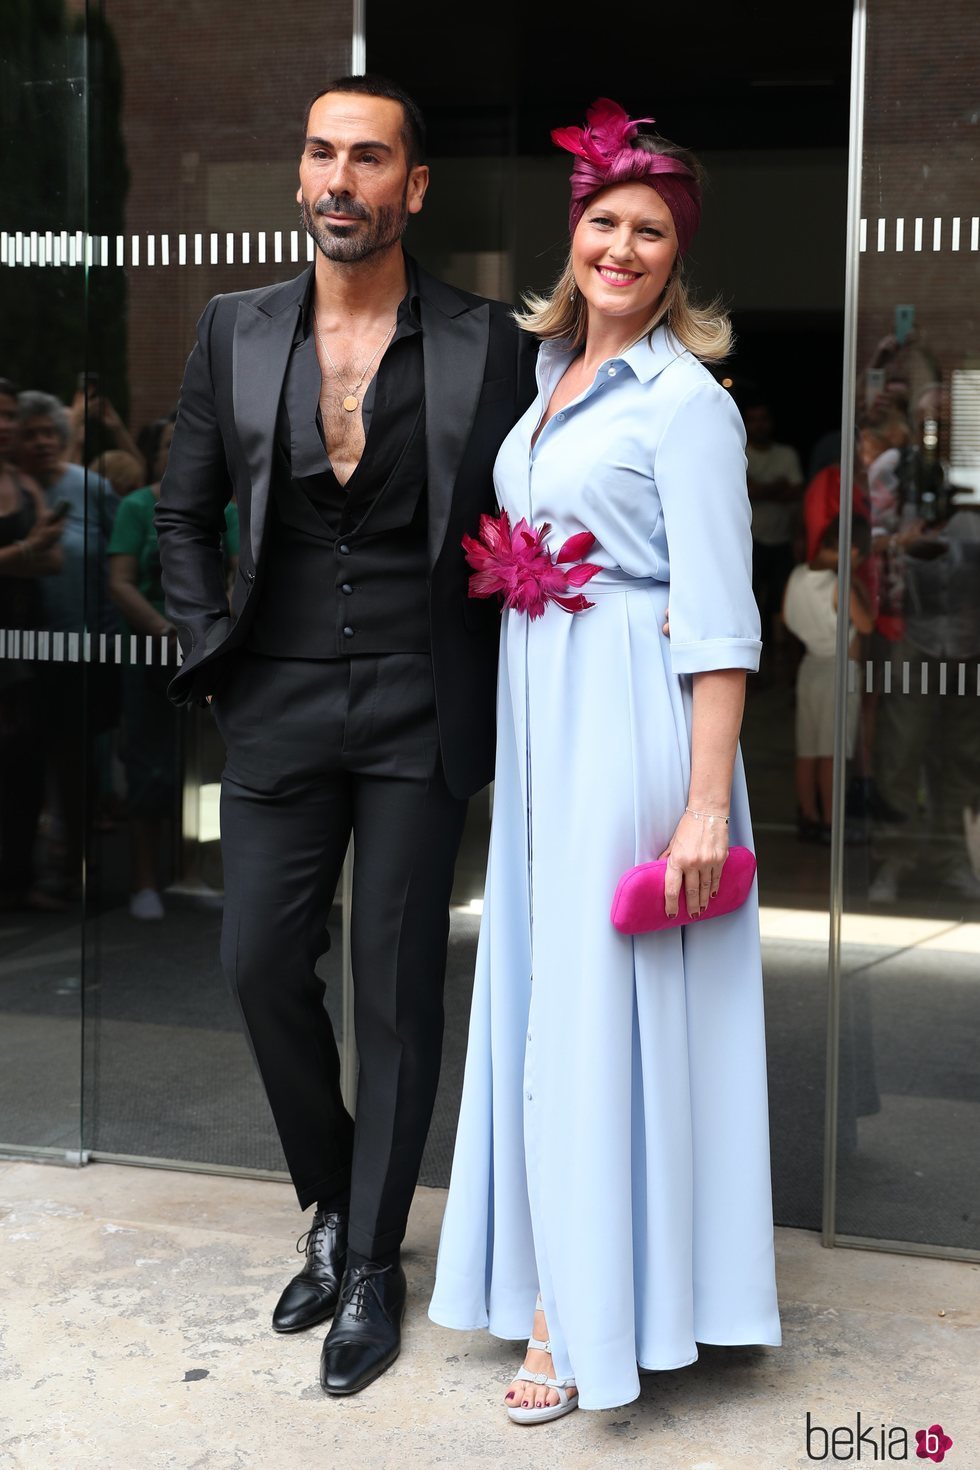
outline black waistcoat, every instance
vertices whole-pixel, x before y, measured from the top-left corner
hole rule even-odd
[[[425,410],[421,335],[411,288],[399,310],[397,328],[362,404],[366,438],[362,459],[345,486],[340,485],[329,464],[319,426],[320,371],[309,313],[304,313],[289,359],[279,409],[268,523],[257,609],[247,644],[253,651],[283,657],[330,659],[353,655],[429,652]]]

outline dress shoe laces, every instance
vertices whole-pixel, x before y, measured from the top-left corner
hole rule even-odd
[[[296,1243],[296,1252],[303,1255],[308,1250],[314,1255],[325,1228],[336,1229],[340,1222],[340,1214],[330,1213],[321,1216],[315,1215],[311,1227],[299,1237]]]
[[[377,1286],[377,1280],[392,1269],[391,1265],[380,1266],[372,1263],[367,1263],[350,1271],[345,1279],[341,1290],[339,1308],[353,1307],[352,1314],[353,1320],[364,1320],[367,1288],[370,1288],[384,1316],[388,1318],[388,1313]]]

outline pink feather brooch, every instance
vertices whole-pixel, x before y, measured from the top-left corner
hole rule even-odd
[[[653,118],[631,119],[620,105],[608,98],[598,98],[588,110],[586,127],[565,127],[552,130],[551,136],[556,145],[572,153],[599,170],[606,170],[625,152],[629,154],[631,142],[637,134],[640,125],[655,122]]]
[[[595,536],[587,531],[570,536],[555,555],[542,543],[552,527],[547,523],[532,529],[523,517],[512,529],[506,510],[497,519],[485,514],[481,516],[478,539],[464,534],[462,541],[467,563],[475,570],[469,580],[469,597],[476,598],[501,597],[503,606],[527,614],[532,619],[542,616],[549,602],[554,602],[570,614],[595,606],[581,592],[571,595],[574,588],[580,588],[602,569],[599,565],[581,561],[595,543]]]

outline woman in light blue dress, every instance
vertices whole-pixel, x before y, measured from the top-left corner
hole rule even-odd
[[[732,914],[629,939],[612,928],[609,908],[618,877],[633,864],[668,855],[666,911],[675,913],[682,886],[691,915],[704,910],[717,886],[729,843],[753,846],[738,740],[746,672],[759,664],[759,619],[751,588],[751,544],[742,423],[729,395],[700,362],[724,357],[731,343],[727,319],[689,304],[680,269],[700,215],[697,163],[689,155],[633,124],[616,104],[600,100],[589,113],[589,126],[552,135],[573,153],[570,262],[550,298],[531,300],[522,322],[541,338],[537,398],[500,449],[494,481],[518,551],[511,567],[485,553],[507,582],[499,672],[498,745],[490,855],[458,1134],[430,1314],[437,1324],[531,1340],[523,1369],[504,1395],[510,1417],[524,1423],[626,1404],[639,1394],[638,1369],[669,1370],[697,1360],[697,1344],[779,1344],[770,1184],[765,1046],[757,893]],[[525,564],[540,544],[570,575],[530,586]],[[580,555],[593,534],[587,569],[569,567],[568,539]],[[520,538],[522,518],[539,539]]]

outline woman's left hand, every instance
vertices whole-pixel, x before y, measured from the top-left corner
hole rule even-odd
[[[709,898],[717,895],[722,871],[729,851],[728,827],[723,815],[719,813],[712,822],[708,814],[697,816],[685,811],[678,823],[673,836],[659,858],[668,860],[665,884],[665,910],[667,917],[674,917],[678,911],[680,890],[684,889],[688,915],[692,918],[698,917],[707,907]]]

